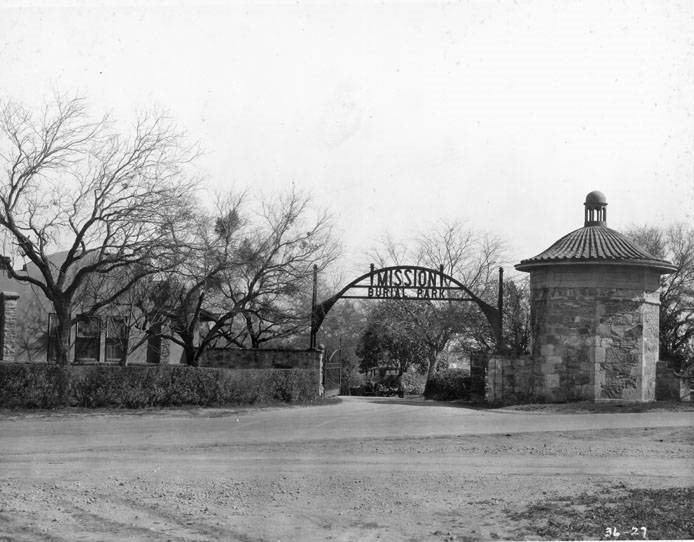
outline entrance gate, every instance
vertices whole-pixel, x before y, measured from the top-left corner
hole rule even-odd
[[[340,394],[341,386],[341,362],[339,358],[336,360],[329,359],[323,366],[323,380],[324,396],[336,396]]]
[[[445,273],[442,265],[438,270],[419,266],[394,266],[377,269],[371,264],[370,271],[354,280],[333,296],[319,303],[317,301],[317,269],[314,265],[314,276],[310,344],[310,348],[316,348],[316,336],[326,315],[339,299],[360,299],[414,301],[430,301],[475,302],[488,321],[494,333],[499,348],[502,344],[503,282],[503,268],[499,268],[499,277],[497,307],[493,307],[478,297],[459,281]]]

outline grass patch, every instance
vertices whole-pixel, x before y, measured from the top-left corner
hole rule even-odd
[[[297,408],[306,408],[339,404],[342,400],[333,397],[327,398],[322,397],[309,402],[295,403],[288,403],[277,401],[268,403],[227,407],[188,407],[184,406],[168,407],[123,408],[103,407],[94,408],[84,407],[59,407],[48,409],[22,408],[0,408],[0,420],[12,420],[46,418],[61,419],[70,417],[87,416],[110,416],[114,417],[133,416],[187,417],[202,418],[209,418],[232,417],[263,410]]]
[[[585,402],[563,403],[543,403],[505,406],[495,408],[501,408],[505,410],[546,412],[567,413],[581,413],[585,412],[598,413],[633,413],[662,410],[671,411],[694,411],[694,402],[657,401],[644,403],[640,402],[613,401],[607,402],[595,402],[583,401]]]
[[[510,519],[524,523],[518,534],[524,536],[538,537],[555,540],[579,540],[583,539],[604,540],[643,540],[645,527],[645,539],[694,539],[694,488],[642,489],[628,488],[623,484],[605,493],[595,494],[585,493],[572,498],[550,499],[530,505],[522,512],[509,512]],[[618,537],[613,530],[608,534],[607,528],[618,530]]]

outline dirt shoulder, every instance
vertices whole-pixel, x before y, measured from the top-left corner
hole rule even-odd
[[[615,401],[603,402],[585,402],[565,403],[552,403],[517,405],[496,408],[499,410],[504,410],[520,412],[573,413],[626,413],[649,412],[694,412],[694,402],[655,401],[648,403]]]
[[[535,420],[535,427],[547,426],[551,416],[543,413],[480,413],[448,406],[414,408],[407,405],[349,401],[340,408],[293,409],[252,412],[199,412],[80,415],[7,420],[0,418],[0,430],[9,437],[0,441],[0,540],[468,540],[541,538],[546,521],[528,508],[545,502],[570,502],[580,495],[605,495],[619,490],[694,487],[694,430],[684,417],[672,426],[658,427],[652,415],[636,414],[643,423],[638,428],[632,414],[617,417],[626,427],[615,426],[591,429],[554,426],[552,431],[518,431]],[[409,419],[414,434],[384,432],[383,418],[392,425]],[[426,434],[427,423],[454,429],[450,434]],[[468,432],[483,422],[500,426],[500,431]],[[591,524],[584,533],[580,537],[599,539],[602,534]],[[329,423],[328,438],[315,438]],[[620,520],[618,508],[612,520]],[[656,526],[645,524],[654,533]]]

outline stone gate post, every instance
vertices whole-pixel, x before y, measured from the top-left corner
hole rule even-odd
[[[565,235],[543,252],[516,265],[516,269],[530,273],[531,296],[532,360],[539,372],[536,388],[537,395],[550,401],[583,400],[616,400],[651,401],[655,399],[655,367],[658,359],[659,307],[659,276],[676,270],[671,263],[653,256],[624,236],[606,225],[606,198],[600,191],[588,193],[584,206],[584,227]]]
[[[9,362],[15,361],[16,351],[16,319],[18,294],[13,292],[4,291],[0,293],[0,337],[2,361]]]

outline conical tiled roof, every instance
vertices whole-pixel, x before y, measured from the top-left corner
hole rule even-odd
[[[586,225],[564,236],[543,252],[531,258],[523,260],[514,267],[521,271],[529,271],[538,267],[562,264],[602,264],[635,266],[652,268],[663,273],[673,272],[676,268],[669,262],[656,258],[618,232],[605,226],[605,214],[604,207],[607,201],[592,201],[590,197],[593,191],[586,200]],[[599,206],[601,215],[591,215],[590,211],[595,210],[596,214]],[[599,216],[599,220],[594,219]]]

